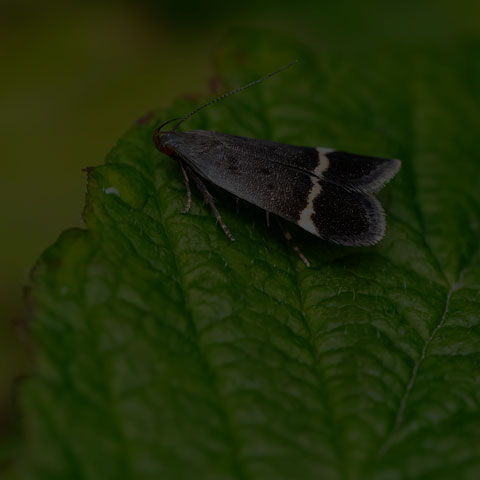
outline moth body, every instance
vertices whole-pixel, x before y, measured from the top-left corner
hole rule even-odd
[[[177,159],[202,178],[259,207],[294,223],[320,238],[343,245],[358,246],[375,244],[383,237],[385,230],[385,217],[383,209],[374,194],[398,172],[401,164],[399,160],[360,155],[319,147],[305,147],[237,136],[213,131],[195,130],[186,132],[168,131],[154,134],[155,145],[161,151]]]

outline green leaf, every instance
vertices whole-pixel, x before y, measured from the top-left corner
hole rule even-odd
[[[152,129],[164,120],[187,113],[207,98],[177,101],[171,108],[134,124],[108,156],[106,164],[89,170],[85,214],[86,230],[67,230],[41,258],[35,270],[33,296],[37,312],[32,326],[38,347],[38,373],[23,389],[23,406],[29,442],[21,456],[22,478],[49,479],[389,479],[477,479],[480,475],[480,171],[477,160],[480,64],[471,61],[478,49],[466,43],[456,51],[406,55],[399,51],[381,61],[367,57],[345,60],[340,56],[318,55],[287,40],[250,32],[227,41],[218,55],[219,79],[228,90],[298,58],[300,63],[272,79],[197,114],[184,127],[208,129],[302,145],[319,145],[403,159],[402,171],[380,195],[387,212],[388,232],[377,247],[351,248],[330,245],[294,228],[295,240],[313,265],[309,270],[286,244],[275,223],[268,227],[260,210],[236,201],[219,190],[215,192],[220,211],[237,240],[230,243],[195,190],[190,214],[181,215],[186,193],[177,164],[152,148]]]

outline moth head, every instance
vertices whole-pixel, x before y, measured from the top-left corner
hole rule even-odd
[[[159,127],[154,130],[153,135],[153,143],[156,149],[161,152],[170,157],[174,154],[174,150],[168,141],[169,139],[169,134],[172,131],[162,132],[161,129],[163,127]]]
[[[162,131],[162,128],[167,124],[173,121],[179,119],[172,119],[164,123],[154,130],[152,138],[155,146],[159,151],[169,156],[173,156],[174,150],[169,143],[169,138],[175,129],[167,131]]]
[[[157,128],[153,134],[153,142],[157,150],[169,156],[173,156],[174,150],[168,142],[168,132],[162,132]]]

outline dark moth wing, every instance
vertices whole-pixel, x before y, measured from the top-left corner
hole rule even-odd
[[[326,240],[345,245],[358,246],[375,244],[383,237],[385,229],[384,211],[373,193],[379,190],[400,169],[400,161],[352,154],[323,148],[303,147],[224,134],[217,132],[199,130],[182,133],[173,132],[165,134],[162,142],[169,145],[182,160],[201,176],[222,188],[247,201],[297,224],[306,230]]]

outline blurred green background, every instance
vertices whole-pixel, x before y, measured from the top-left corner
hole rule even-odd
[[[398,54],[407,55],[409,51],[451,50],[467,43],[476,44],[480,41],[480,2],[468,1],[319,1],[292,2],[266,1],[259,3],[249,0],[234,3],[175,1],[83,1],[34,2],[30,0],[11,1],[0,4],[1,89],[0,146],[2,154],[0,183],[1,201],[1,251],[0,288],[2,311],[0,326],[0,437],[10,430],[12,415],[12,379],[30,370],[32,353],[22,333],[28,310],[23,304],[22,290],[28,283],[28,274],[37,257],[65,228],[82,225],[81,214],[84,200],[85,178],[81,168],[102,163],[104,156],[130,124],[150,110],[167,105],[175,97],[188,94],[205,94],[215,71],[215,50],[233,28],[253,27],[282,32],[320,52],[325,51],[347,57],[370,57],[383,62]]]

